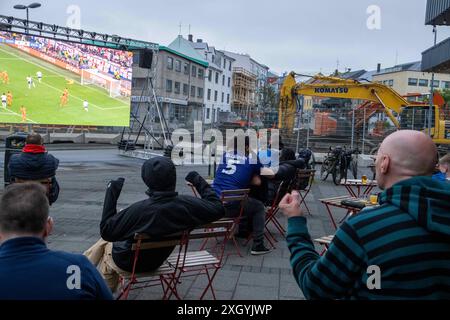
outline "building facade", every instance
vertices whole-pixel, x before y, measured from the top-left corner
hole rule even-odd
[[[423,72],[420,60],[419,62],[413,62],[395,66],[391,68],[387,68],[373,74],[372,81],[384,84],[391,87],[402,96],[419,95],[429,95],[431,91],[432,79],[432,74],[427,72]],[[433,84],[433,88],[441,90],[450,89],[450,74],[440,73],[435,73],[435,79]]]
[[[222,52],[209,45],[201,39],[197,39],[194,43],[193,35],[189,35],[188,39],[192,46],[208,63],[208,68],[206,71],[205,79],[204,114],[204,124],[213,124],[217,122],[219,118],[219,114],[229,112],[231,111],[232,88],[232,74],[234,59],[227,56]]]
[[[171,130],[179,128],[191,128],[195,121],[203,121],[204,97],[205,93],[204,80],[205,73],[208,66],[207,62],[190,57],[168,47],[161,46],[154,60],[153,67],[156,69],[150,74],[154,75],[153,84],[156,93],[156,97],[162,112],[168,125]],[[142,69],[135,65],[133,72],[132,108],[136,109],[139,105],[139,102],[148,104],[151,98],[148,94],[146,81],[150,73],[148,69]],[[139,62],[139,52],[133,57]],[[140,97],[144,91],[147,91],[146,96]],[[155,115],[156,119],[156,123],[159,123],[158,115]],[[141,112],[145,112],[146,108],[142,108]],[[140,117],[144,117],[141,113]]]
[[[264,87],[266,86],[269,72],[269,67],[256,61],[247,54],[240,54],[227,51],[222,51],[226,56],[234,59],[233,78],[233,91],[232,110],[237,113],[245,115],[246,109],[254,109],[258,110],[262,107],[262,103],[264,99],[263,94]]]

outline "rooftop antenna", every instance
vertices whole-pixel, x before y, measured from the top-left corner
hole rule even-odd
[[[182,35],[182,24],[180,21],[179,28],[179,35]]]

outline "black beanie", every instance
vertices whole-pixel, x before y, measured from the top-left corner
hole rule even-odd
[[[148,187],[150,191],[156,192],[160,191],[175,191],[176,187],[176,169],[174,164],[170,158],[164,157],[156,157],[146,161],[143,165],[142,170],[142,178],[144,182]]]

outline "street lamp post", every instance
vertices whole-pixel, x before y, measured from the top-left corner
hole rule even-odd
[[[32,3],[29,5],[28,6],[19,4],[14,6],[14,9],[22,10],[26,10],[26,33],[28,33],[29,15],[29,9],[35,9],[41,7],[41,5],[42,4],[34,2],[36,3]]]

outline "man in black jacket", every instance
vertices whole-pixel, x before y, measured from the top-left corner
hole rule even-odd
[[[116,207],[124,182],[123,178],[110,182],[107,189],[100,228],[101,240],[84,254],[96,265],[99,265],[101,272],[110,288],[114,291],[118,284],[118,278],[117,268],[111,268],[111,264],[128,272],[132,271],[134,252],[131,250],[135,234],[144,233],[156,239],[200,226],[218,220],[224,216],[224,211],[221,201],[203,178],[196,172],[189,173],[185,180],[193,184],[200,195],[201,199],[190,196],[181,196],[175,192],[176,184],[176,169],[170,158],[158,157],[146,161],[142,168],[142,178],[149,189],[147,193],[148,199],[136,203],[118,213]],[[175,248],[144,250],[140,255],[137,266],[137,272],[147,272],[157,269],[168,257]]]
[[[10,176],[11,177],[10,182],[12,183],[20,181],[38,181],[50,178],[51,182],[50,190],[48,190],[48,196],[50,205],[54,203],[57,199],[59,194],[59,186],[55,177],[59,164],[59,160],[52,155],[48,154],[43,144],[43,138],[37,133],[31,134],[26,138],[26,144],[21,154],[13,155],[10,160],[8,167]]]

